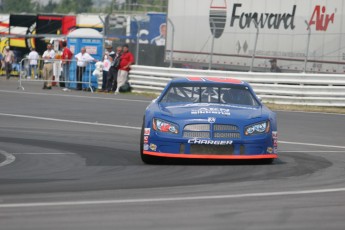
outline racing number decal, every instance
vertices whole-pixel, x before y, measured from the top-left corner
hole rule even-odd
[[[206,81],[206,80],[208,81],[222,83],[228,83],[236,84],[240,84],[244,83],[240,80],[231,78],[225,78],[209,77],[188,77],[188,80],[191,81]]]

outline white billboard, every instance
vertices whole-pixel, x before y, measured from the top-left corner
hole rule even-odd
[[[257,30],[258,34],[257,46],[255,56],[254,67],[263,70],[270,68],[269,60],[277,57],[279,66],[286,71],[304,71],[304,62],[308,41],[308,25],[310,29],[310,38],[307,69],[308,72],[333,72],[344,73],[345,67],[345,23],[343,15],[345,1],[341,0],[169,0],[168,17],[174,25],[175,31],[174,37],[173,60],[180,62],[208,63],[210,59],[210,54],[213,38],[214,40],[213,63],[220,68],[248,69],[254,49]],[[171,24],[168,24],[167,59],[169,59],[169,52],[171,48],[172,30]]]

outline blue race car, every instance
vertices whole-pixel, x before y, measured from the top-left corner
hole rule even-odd
[[[239,160],[259,159],[271,164],[277,156],[277,127],[276,114],[262,104],[248,83],[236,79],[207,77],[188,77],[174,79],[169,82],[159,97],[148,106],[145,113],[141,134],[140,146],[141,158],[146,164],[157,163],[163,158]]]

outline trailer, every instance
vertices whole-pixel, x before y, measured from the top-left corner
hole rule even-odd
[[[168,29],[165,58],[168,62],[172,58],[174,63],[181,63],[190,64],[204,68],[211,68],[249,71],[252,65],[253,71],[270,71],[270,59],[277,59],[279,67],[285,72],[302,72],[345,73],[345,22],[344,13],[345,1],[341,0],[220,0],[170,0],[168,6]]]

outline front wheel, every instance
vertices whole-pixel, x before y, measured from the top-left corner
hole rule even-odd
[[[263,158],[262,163],[268,165],[273,163],[274,159],[272,158],[268,158],[270,159],[264,159]]]

